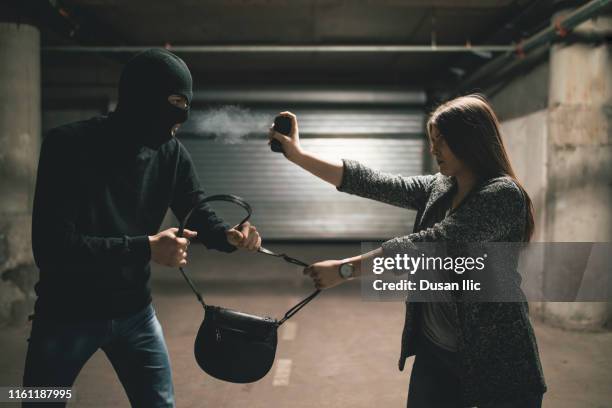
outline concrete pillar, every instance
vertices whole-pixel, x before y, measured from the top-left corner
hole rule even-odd
[[[41,135],[41,123],[40,39],[39,30],[32,25],[0,22],[0,96],[0,277],[0,325],[10,322],[25,322],[25,315],[31,306],[32,298],[32,287],[35,276],[31,251],[31,217],[34,186]]]
[[[547,167],[546,172],[548,186],[545,205],[546,223],[545,237],[548,242],[612,242],[612,158],[610,117],[612,113],[612,58],[609,45],[604,42],[598,45],[581,43],[553,45],[550,55],[550,72],[548,118]],[[610,304],[601,302],[564,303],[551,302],[544,304],[543,316],[546,321],[566,328],[585,329],[599,329],[610,320]],[[589,32],[612,32],[612,17],[600,16],[580,25],[576,31]],[[544,277],[545,282],[560,282],[568,277],[553,274]],[[553,20],[564,14],[560,12]]]

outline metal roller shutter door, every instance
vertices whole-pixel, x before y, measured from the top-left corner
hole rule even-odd
[[[355,239],[366,240],[385,239],[411,232],[415,212],[339,192],[333,187],[286,160],[282,155],[272,153],[263,139],[247,139],[237,144],[224,144],[209,138],[186,137],[181,140],[192,155],[202,185],[207,194],[231,193],[244,197],[254,208],[253,221],[266,239],[300,240],[309,239]],[[310,137],[303,137],[302,142],[305,149],[329,158],[351,158],[379,170],[396,174],[411,175],[422,173],[425,144],[422,136],[397,134],[391,137],[387,129],[384,137],[312,137],[319,133],[310,128]],[[232,221],[240,218],[240,210],[223,207],[223,216]],[[420,124],[421,115],[410,119]],[[326,129],[327,135],[337,133]],[[325,120],[317,121],[320,128]],[[385,126],[393,125],[387,121]]]

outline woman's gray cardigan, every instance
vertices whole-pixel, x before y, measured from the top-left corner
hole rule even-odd
[[[454,188],[454,179],[440,174],[406,177],[378,172],[352,160],[344,160],[343,178],[338,190],[417,211],[413,234],[392,239],[382,244],[383,253],[390,254],[405,251],[418,242],[447,242],[470,243],[495,242],[519,242],[523,240],[526,220],[526,206],[522,192],[510,178],[502,177],[491,179],[478,186],[457,209],[441,220],[432,219],[437,212],[431,209]],[[457,340],[459,365],[461,372],[464,404],[469,406],[480,405],[493,400],[509,400],[526,394],[543,393],[546,389],[534,333],[528,317],[528,306],[526,302],[455,302],[460,331]],[[406,308],[405,326],[403,331],[399,367],[402,371],[406,358],[414,354],[414,337],[420,327],[420,304],[409,302]]]

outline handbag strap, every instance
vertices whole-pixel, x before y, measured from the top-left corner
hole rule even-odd
[[[289,319],[294,315],[307,304],[315,298],[321,291],[321,289],[314,290],[315,291],[288,310],[282,319],[278,322],[278,326],[282,325],[285,321]]]
[[[267,249],[260,246],[258,250],[259,253],[275,257],[277,257],[281,258],[287,262],[290,263],[300,266],[305,267],[309,266],[308,264],[295,258],[293,258],[284,253],[279,254],[271,251]]]
[[[243,208],[247,214],[234,228],[238,228],[250,219],[252,212],[252,208],[245,200],[238,196],[227,194],[221,194],[205,197],[199,204],[215,201],[222,201],[234,203]],[[278,322],[278,326],[282,325],[283,323],[294,315],[302,308],[316,297],[322,290],[317,289],[288,310],[282,319]],[[289,263],[305,267],[309,266],[308,264],[295,258],[291,257],[284,253],[276,253],[260,246],[257,252],[263,254],[280,258]],[[207,307],[202,295],[183,267],[179,267],[180,272],[201,305]],[[190,210],[179,224],[178,237],[182,237],[184,232],[185,227],[191,215],[195,209],[195,207]]]
[[[230,195],[214,195],[205,198],[199,203],[203,204],[212,201],[223,201],[235,203],[237,204],[246,210],[247,214],[237,226],[238,227],[248,221],[252,213],[252,209],[248,203],[238,196]],[[195,295],[199,303],[205,308],[206,304],[201,293],[197,288],[194,283],[186,272],[183,267],[179,267],[179,270]],[[184,232],[185,227],[188,221],[196,207],[193,207],[186,215],[180,223],[177,235],[178,237],[182,237]]]

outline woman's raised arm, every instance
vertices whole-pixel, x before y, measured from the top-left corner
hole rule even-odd
[[[291,161],[323,180],[333,185],[340,191],[401,207],[418,210],[424,207],[429,193],[428,189],[435,177],[431,175],[414,176],[406,177],[399,175],[385,173],[370,168],[352,160],[346,160],[328,161],[304,151],[301,147],[299,137],[298,123],[295,115],[289,112],[282,112],[281,115],[291,118],[292,124],[292,130],[289,137],[270,129],[270,142],[274,139],[281,143],[285,156]]]

